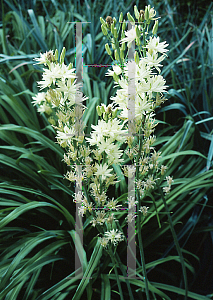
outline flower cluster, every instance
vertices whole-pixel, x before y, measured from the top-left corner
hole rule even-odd
[[[123,236],[122,232],[117,229],[116,230],[112,229],[112,230],[105,232],[104,236],[101,240],[101,245],[105,248],[110,241],[115,247],[117,244],[117,243],[123,240],[124,240],[124,236]]]
[[[171,190],[171,186],[174,181],[171,176],[166,176],[167,186],[163,187],[163,191],[164,191],[166,195],[169,194],[170,190]]]
[[[60,145],[67,145],[69,138],[65,135],[69,134],[73,134],[73,130],[71,125],[75,123],[76,110],[73,109],[77,99],[80,100],[77,104],[83,107],[82,102],[87,99],[82,96],[80,89],[80,85],[76,83],[76,79],[75,68],[72,68],[72,63],[68,66],[64,65],[65,52],[66,52],[64,47],[60,56],[60,62],[58,62],[58,52],[56,49],[55,54],[52,49],[44,54],[40,53],[40,58],[35,59],[39,64],[43,64],[49,68],[43,68],[42,80],[38,82],[38,84],[41,90],[46,89],[46,92],[41,92],[36,95],[33,99],[34,105],[38,105],[38,110],[40,113],[44,113],[49,117],[48,120],[52,125],[56,125],[58,121],[58,138],[60,141]]]
[[[124,239],[122,232],[116,228],[117,212],[124,204],[115,199],[108,196],[109,189],[119,181],[114,166],[117,164],[122,166],[121,171],[127,178],[133,178],[137,191],[137,199],[131,197],[127,198],[128,208],[137,207],[137,212],[146,217],[149,208],[141,205],[142,200],[156,187],[159,179],[164,177],[166,166],[159,166],[160,153],[155,151],[154,145],[155,139],[154,133],[157,123],[155,119],[155,109],[165,101],[163,94],[166,90],[165,80],[160,74],[161,62],[165,59],[168,45],[155,36],[157,32],[158,22],[155,18],[155,10],[148,5],[144,11],[139,12],[135,6],[135,15],[138,25],[136,25],[133,17],[128,13],[128,18],[132,25],[132,29],[125,31],[126,25],[122,13],[119,20],[120,25],[116,28],[116,20],[108,16],[106,20],[101,19],[103,33],[108,36],[111,43],[111,47],[106,43],[106,50],[113,60],[112,70],[108,70],[106,76],[112,76],[115,82],[116,95],[111,98],[112,103],[107,106],[103,104],[96,107],[99,119],[96,125],[92,125],[92,131],[90,137],[84,137],[84,129],[83,116],[85,108],[82,102],[86,99],[80,90],[80,85],[76,83],[76,77],[75,70],[72,65],[66,66],[64,62],[65,50],[64,48],[58,60],[58,50],[47,52],[35,60],[40,64],[44,64],[42,80],[38,84],[42,91],[34,97],[34,104],[38,106],[38,111],[45,113],[56,131],[56,138],[61,147],[65,148],[64,161],[70,169],[66,172],[65,178],[83,188],[82,192],[75,194],[73,201],[79,204],[79,216],[89,216],[91,225],[98,228],[102,227],[102,235],[101,244],[105,247],[111,244],[115,245]],[[134,60],[127,61],[128,54],[134,42],[136,46]],[[131,211],[126,219],[128,223],[132,222],[137,215]],[[151,36],[148,32],[148,26],[152,20],[155,20]],[[167,176],[168,187],[163,190],[168,193],[171,187],[172,180]],[[112,55],[114,50],[114,59]]]

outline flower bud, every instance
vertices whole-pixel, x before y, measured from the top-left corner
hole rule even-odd
[[[48,118],[48,122],[52,125],[56,125],[56,122],[52,116]]]
[[[105,105],[103,103],[101,106],[101,113],[105,113]]]
[[[123,32],[126,28],[126,21],[124,20],[122,24],[122,30]]]
[[[101,17],[100,16],[100,21],[105,27],[107,25],[103,18]]]
[[[109,56],[110,54],[110,57],[112,53],[108,44],[109,43],[105,44],[105,48]]]
[[[116,109],[112,111],[112,117],[113,119],[117,116],[118,108],[116,108]]]
[[[138,27],[139,26],[135,26],[136,33],[136,37],[140,39],[141,35],[141,33]]]
[[[145,7],[145,19],[147,22],[148,25],[152,19],[153,20],[156,14],[156,12],[153,7],[152,9],[149,4],[148,6]]]
[[[114,37],[114,24],[112,22],[111,27],[111,31]]]
[[[107,115],[104,111],[103,116],[103,118],[106,122],[107,120]]]
[[[123,61],[124,57],[124,52],[120,47],[120,57]]]
[[[120,13],[119,22],[121,23],[123,20],[123,13],[122,12]]]
[[[139,56],[137,51],[135,51],[134,56],[135,63],[138,65],[140,60],[139,61]]]
[[[58,50],[56,48],[55,53],[55,59],[57,62],[58,58]]]
[[[135,22],[135,20],[134,19],[128,11],[127,16],[128,18],[130,22],[136,23]]]
[[[116,18],[114,16],[113,21],[114,27],[117,22]]]
[[[68,66],[68,70],[71,70],[73,66],[73,64],[71,62]]]
[[[145,20],[148,21],[149,19],[149,9],[150,5],[149,5],[145,7]]]
[[[118,37],[118,35],[117,28],[114,28],[114,38],[117,39]]]
[[[99,116],[103,115],[102,114],[101,108],[102,107],[98,106],[96,108],[98,115]]]
[[[115,60],[119,61],[119,57],[117,49],[116,48],[114,52]]]
[[[65,47],[63,47],[60,57],[60,64],[64,63],[64,60],[66,51]]]
[[[115,82],[119,82],[119,78],[120,79],[118,75],[115,73],[113,74],[113,78]]]
[[[135,4],[134,8],[134,12],[136,19],[139,19],[139,12],[137,6]]]
[[[136,38],[136,44],[139,46],[141,43],[139,38],[137,36]]]
[[[108,32],[107,31],[106,25],[105,27],[102,23],[101,28],[101,29],[104,35],[107,35]]]
[[[124,43],[122,43],[121,49],[123,52],[126,48],[126,44]]]
[[[158,20],[155,20],[155,25],[154,23],[153,30],[152,31],[153,35],[157,34],[158,26]]]

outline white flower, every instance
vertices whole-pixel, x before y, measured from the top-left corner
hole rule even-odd
[[[106,76],[113,76],[115,72],[116,75],[120,75],[122,72],[122,70],[119,65],[114,65],[112,66],[113,70],[108,70],[108,73],[107,71]]]
[[[139,201],[135,201],[135,197],[131,196],[129,197],[128,198],[128,202],[127,200],[128,205],[128,209],[134,208],[138,202]]]
[[[166,82],[164,78],[160,75],[156,75],[149,78],[148,77],[147,83],[145,80],[141,80],[141,81],[138,85],[137,93],[140,95],[141,95],[141,101],[137,102],[140,104],[141,108],[145,108],[146,106],[146,110],[149,111],[151,110],[151,107],[149,102],[147,102],[146,98],[143,93],[147,92],[150,100],[152,98],[152,94],[153,92],[157,93],[157,92],[161,93],[166,91],[167,86],[165,84]]]
[[[149,17],[145,20],[153,20],[156,14],[156,12],[152,6],[152,9],[150,5],[147,6],[145,6],[145,18],[147,16]]]
[[[38,58],[33,59],[36,61],[38,61],[37,65],[38,64],[42,64],[47,65],[47,62],[50,61],[51,61],[51,57],[52,57],[54,56],[53,51],[54,50],[49,50],[48,52],[46,51],[47,52],[43,54],[41,53],[40,52],[40,57]]]
[[[55,84],[55,77],[54,79],[52,74],[49,70],[45,70],[44,68],[43,79],[43,80],[38,82],[38,84],[40,87],[40,89],[43,89],[47,87],[50,87],[52,83]]]
[[[70,100],[70,106],[74,104],[75,102],[76,89],[76,85],[71,81],[73,80],[69,78],[67,81],[68,82],[63,81],[59,81],[57,84],[58,87],[57,90],[64,93],[64,101],[68,99]]]
[[[149,86],[150,86],[149,88],[149,92],[157,92],[161,93],[166,91],[167,86],[165,86],[165,82],[166,82],[164,78],[160,75],[156,75],[152,77],[151,77],[148,82]]]
[[[66,125],[65,124],[63,131],[63,132],[58,130],[57,133],[56,139],[57,139],[60,145],[61,145],[65,142],[70,142],[74,135],[75,130],[74,126],[72,129],[70,128]]]
[[[78,216],[79,214],[82,218],[86,212],[86,207],[82,205],[83,206],[78,207]]]
[[[95,219],[91,219],[93,220],[89,222],[93,224],[92,225],[94,228],[97,224],[97,221]]]
[[[117,221],[114,217],[114,213],[113,213],[109,215],[106,221],[107,221],[108,224],[112,224],[115,220],[115,223]]]
[[[49,115],[52,113],[52,110],[50,106],[45,103],[44,103],[38,107],[38,112],[43,113],[43,112]]]
[[[128,90],[128,82],[125,78],[121,77],[121,78],[118,83],[119,84],[116,83],[115,85],[119,85],[122,89],[127,90]]]
[[[156,14],[156,10],[155,12],[154,8],[151,8],[149,11],[149,19],[152,19],[150,20],[154,19],[154,18]]]
[[[45,101],[46,102],[45,96],[46,98],[46,93],[45,92],[42,92],[38,93],[35,97],[31,97],[35,100],[33,101],[32,102],[34,106],[38,104],[39,105],[43,102]]]
[[[167,166],[161,165],[161,175],[164,175],[167,168]]]
[[[162,54],[159,58],[158,55],[158,54],[153,52],[152,55],[148,52],[145,54],[147,54],[146,59],[145,57],[146,62],[150,68],[155,67],[158,71],[160,74],[160,70],[159,67],[163,66],[159,63],[162,62],[165,58],[167,56],[163,55]]]
[[[107,208],[108,208],[112,210],[118,210],[119,208],[120,206],[121,208],[121,205],[117,205],[117,203],[118,203],[116,199],[115,201],[113,197],[112,199],[108,201],[107,206],[106,204]]]
[[[149,207],[144,206],[140,206],[142,207],[138,210],[142,213],[143,213],[144,216],[146,216],[148,211]]]
[[[97,143],[98,148],[97,151],[100,155],[103,152],[107,153],[108,163],[110,166],[112,163],[117,164],[123,162],[123,160],[124,159],[120,158],[123,154],[123,150],[119,150],[119,146],[110,141],[110,139],[103,140],[103,138],[100,142],[100,139]]]
[[[131,223],[136,217],[136,214],[134,213],[128,213],[127,218],[126,216],[127,223]]]
[[[65,176],[66,179],[72,182],[76,180],[76,176],[74,172],[71,171],[67,171],[66,175]]]
[[[43,89],[49,86],[51,86],[51,84],[53,84],[55,85],[57,79],[62,79],[60,80],[65,81],[65,79],[72,78],[76,78],[76,75],[73,73],[75,69],[69,69],[64,63],[60,64],[50,63],[49,68],[50,69],[43,69],[44,71],[42,79],[42,81],[39,81],[38,84],[39,84],[41,89]]]
[[[110,144],[114,141],[116,140],[122,142],[125,140],[124,134],[128,134],[126,130],[122,130],[123,125],[119,123],[121,122],[121,121],[115,118],[115,119],[108,120],[108,122],[101,120],[98,121],[98,125],[91,125],[94,130],[91,134],[91,138],[86,138],[88,142],[92,145],[104,143],[106,137],[107,138],[109,139],[107,141],[109,145]]]
[[[101,140],[101,142],[97,143],[99,152],[100,153],[104,152],[105,151],[106,153],[108,148],[111,148],[112,144],[113,145],[109,139],[105,139],[107,140]]]
[[[126,103],[122,103],[122,105],[119,105],[119,108],[123,110],[121,112],[119,117],[127,119],[129,116],[129,115],[137,119],[141,119],[144,114],[145,116],[146,112],[151,112],[151,103],[148,102],[144,92],[148,92],[150,90],[149,87],[145,81],[145,83],[142,87],[142,84],[138,85],[136,96],[135,101],[135,107],[134,114],[128,110],[128,104],[127,100]]]
[[[76,78],[76,74],[72,72],[76,71],[75,70],[73,67],[73,69],[69,69],[69,66],[67,66],[63,63],[61,64],[57,64],[56,63],[55,68],[54,72],[55,71],[58,79],[59,77],[63,82],[65,79],[72,78]]]
[[[152,74],[152,70],[151,72],[150,66],[147,66],[147,62],[146,58],[141,58],[139,62],[138,68],[137,70],[140,80],[142,79],[149,78]]]
[[[82,203],[82,192],[79,191],[78,193],[75,193],[75,197],[73,201],[76,203]]]
[[[147,190],[154,189],[156,179],[153,178],[153,174],[152,177],[150,174],[149,176],[145,183],[144,184],[145,189]]]
[[[106,213],[103,211],[100,211],[96,212],[96,223],[102,225],[103,225],[106,220]]]
[[[118,145],[116,144],[111,144],[110,147],[108,147],[105,151],[107,154],[107,156],[109,164],[115,163],[113,164],[118,164],[123,162],[123,160],[124,159],[120,158],[123,154],[123,150],[120,150]]]
[[[160,37],[150,37],[150,39],[146,47],[152,55],[153,52],[157,52],[164,53],[168,51],[170,50],[164,48],[168,46],[168,44],[166,44],[166,41],[160,43],[159,38]]]
[[[144,93],[140,93],[140,94],[138,93],[136,97],[135,106],[135,117],[138,118],[142,118],[142,116],[146,114],[146,113],[151,111],[151,105],[147,100],[147,98]]]
[[[130,79],[135,79],[139,80],[140,78],[138,71],[139,69],[138,65],[134,62],[136,61],[129,61],[129,62],[125,64],[124,69],[124,75]]]
[[[113,229],[110,231],[105,232],[105,238],[116,246],[118,242],[123,241],[121,240],[125,240],[124,239],[122,232],[117,229],[115,230]]]
[[[104,247],[106,247],[108,243],[108,240],[104,237],[100,239],[100,244]]]
[[[128,43],[128,47],[130,47],[132,40],[133,42],[136,38],[136,31],[134,26],[133,28],[128,31],[125,31],[125,33],[126,37],[122,39],[121,38],[121,43],[125,43],[126,42]]]
[[[174,181],[172,177],[170,176],[166,176],[167,183],[170,187],[171,185]]]
[[[108,177],[112,176],[112,174],[110,173],[112,170],[113,169],[108,169],[108,167],[106,163],[103,164],[105,165],[96,165],[97,171],[93,174],[97,176],[101,176],[103,181],[105,179]]]
[[[169,194],[170,190],[171,190],[171,186],[167,186],[163,187],[163,190],[166,195]]]

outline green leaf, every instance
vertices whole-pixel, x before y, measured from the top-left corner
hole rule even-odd
[[[101,300],[111,300],[111,288],[109,278],[107,274],[101,274],[102,281],[101,292]]]
[[[94,249],[87,267],[83,275],[83,277],[78,287],[72,300],[79,300],[89,282],[93,272],[97,266],[101,257],[102,253],[102,247],[100,243],[99,238]]]

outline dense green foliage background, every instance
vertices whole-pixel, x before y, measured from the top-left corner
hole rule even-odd
[[[72,199],[74,187],[62,177],[66,172],[65,165],[62,161],[64,152],[55,141],[54,129],[49,125],[46,115],[39,115],[31,103],[32,97],[38,91],[36,82],[41,78],[42,68],[34,65],[33,59],[49,49],[67,49],[66,62],[75,62],[75,30],[74,21],[91,22],[83,24],[84,94],[89,97],[85,119],[87,123],[87,134],[97,119],[94,107],[101,103],[107,104],[111,96],[115,94],[111,79],[105,77],[106,67],[89,67],[85,65],[96,64],[106,65],[111,63],[104,46],[107,41],[101,32],[99,18],[110,15],[118,19],[121,10],[125,16],[128,11],[132,14],[134,3],[142,10],[147,3],[154,7],[160,17],[158,36],[169,43],[170,50],[162,72],[169,86],[167,96],[168,100],[157,114],[160,124],[157,129],[156,147],[162,152],[162,161],[169,166],[167,174],[174,177],[174,186],[166,201],[171,213],[172,221],[185,262],[188,286],[182,283],[187,280],[182,274],[181,258],[177,252],[161,196],[156,191],[155,204],[148,198],[146,203],[150,208],[150,213],[142,225],[142,232],[151,299],[185,299],[188,291],[188,299],[212,299],[213,287],[213,262],[211,254],[213,249],[213,217],[212,213],[213,179],[212,163],[213,151],[213,18],[212,10],[213,6],[205,1],[149,1],[145,2],[133,1],[45,1],[35,0],[27,1],[1,0],[2,12],[0,30],[0,199],[0,299],[42,299],[119,299],[113,268],[107,255],[100,247],[96,238],[92,239],[97,233],[84,223],[84,241],[85,273],[91,280],[85,279],[79,280],[74,277],[75,225],[75,206]],[[127,300],[131,289],[134,299],[145,299],[143,280],[131,280],[121,283]],[[126,248],[122,245],[116,250],[123,265],[120,272],[125,272]],[[128,188],[122,179],[115,192],[116,196],[126,193]],[[158,225],[155,206],[158,212],[161,226]],[[139,277],[142,270],[137,269]]]

